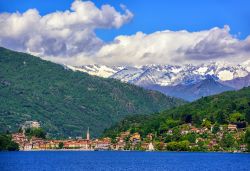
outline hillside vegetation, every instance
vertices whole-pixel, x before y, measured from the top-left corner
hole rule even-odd
[[[238,124],[239,127],[246,126],[247,123],[250,123],[250,87],[242,89],[238,91],[233,91],[222,93],[221,94],[202,98],[196,101],[182,106],[176,107],[172,109],[166,110],[158,114],[150,115],[140,115],[128,117],[123,120],[109,129],[106,130],[104,136],[114,137],[120,134],[120,132],[129,130],[133,132],[138,132],[144,137],[150,133],[155,133],[158,135],[160,135],[167,131],[167,130],[182,124],[190,123],[198,127],[202,127],[205,123],[212,124],[218,124],[220,125],[232,123],[234,124]]]
[[[84,134],[88,127],[90,127],[91,135],[96,136],[100,135],[104,129],[109,127],[126,116],[140,113],[147,114],[160,111],[169,108],[185,103],[182,101],[174,98],[163,96],[165,95],[152,91],[148,91],[133,85],[123,83],[113,79],[107,79],[91,76],[87,74],[78,72],[74,72],[65,68],[61,65],[55,64],[27,54],[11,51],[4,48],[0,48],[0,132],[11,131],[17,131],[20,125],[24,122],[30,120],[38,120],[49,135],[54,137],[80,136]]]

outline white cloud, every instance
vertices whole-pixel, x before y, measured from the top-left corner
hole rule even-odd
[[[229,26],[225,26],[224,28],[217,28],[217,27],[207,30],[197,32],[179,31],[171,31],[169,30],[157,32],[150,34],[145,34],[141,32],[137,32],[135,35],[127,36],[120,36],[116,37],[113,43],[104,45],[98,52],[96,56],[98,62],[110,64],[114,63],[123,64],[153,64],[151,63],[165,64],[200,63],[213,60],[214,61],[221,61],[230,59],[233,62],[239,62],[249,58],[250,54],[250,37],[249,37],[242,41],[236,38],[229,33]]]
[[[60,57],[71,57],[80,53],[83,54],[90,54],[99,48],[103,45],[103,41],[96,36],[94,30],[97,28],[118,28],[132,19],[133,15],[129,10],[123,7],[124,14],[122,14],[109,5],[104,5],[98,8],[90,1],[83,1],[77,0],[72,3],[70,10],[62,12],[56,12],[48,14],[44,16],[40,16],[38,11],[35,9],[31,9],[23,13],[6,13],[0,14],[0,45],[9,48],[22,51],[26,51],[43,56]]]
[[[112,42],[108,43],[104,42],[95,35],[95,29],[100,28],[106,29],[111,28],[118,28],[133,19],[133,15],[124,5],[120,5],[124,13],[117,12],[111,5],[104,5],[99,8],[94,5],[91,1],[81,1],[77,0],[72,3],[70,10],[62,12],[58,11],[41,17],[36,9],[31,9],[22,14],[18,13],[4,13],[0,14],[0,45],[11,49],[23,51],[42,56],[43,58],[57,62],[73,65],[80,65],[97,63],[102,64],[115,65],[126,64],[130,65],[153,64],[167,64],[202,63],[208,61],[228,61],[237,63],[242,62],[248,59],[250,55],[250,36],[244,40],[240,40],[236,37],[230,34],[230,29],[228,25],[223,28],[216,27],[209,30],[205,30],[196,32],[190,32],[185,30],[179,31],[172,31],[168,30],[155,32],[150,34],[139,32],[133,35],[121,35],[116,37]]]

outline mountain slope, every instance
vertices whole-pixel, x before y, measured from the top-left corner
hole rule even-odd
[[[241,89],[241,88],[250,86],[250,74],[246,75],[248,76],[243,77],[239,77],[234,79],[221,82],[221,83],[230,87],[232,87],[236,89]]]
[[[176,65],[155,65],[133,66],[126,66],[112,67],[100,65],[90,65],[78,67],[71,67],[72,69],[103,77],[113,78],[126,82],[150,89],[159,91],[172,96],[192,101],[197,99],[201,97],[216,94],[225,91],[234,89],[238,89],[249,85],[250,66],[250,62],[246,62],[240,65],[231,65],[223,63],[217,63],[213,62],[208,64],[194,65],[174,66]],[[210,82],[204,80],[207,80],[207,76],[213,77],[216,82],[212,87]],[[208,87],[205,91],[202,87]],[[200,86],[201,83],[204,86]],[[195,91],[195,94],[192,92]],[[206,86],[206,82],[208,85]]]
[[[221,93],[221,92],[233,90],[233,88],[229,87],[218,82],[214,80],[211,76],[207,76],[207,78],[206,79],[194,84],[190,84],[186,85],[181,84],[174,86],[160,86],[154,85],[148,86],[145,88],[152,90],[156,90],[170,96],[176,97],[184,99],[188,101],[193,101],[199,99],[199,98],[208,96]]]
[[[123,131],[132,130],[132,132],[138,131],[140,134],[145,136],[149,133],[155,133],[160,134],[164,133],[164,129],[166,132],[166,127],[178,124],[191,123],[196,126],[200,127],[204,119],[209,120],[212,124],[217,123],[222,124],[226,124],[230,123],[232,119],[236,116],[240,116],[240,122],[245,121],[250,123],[250,87],[242,89],[238,91],[232,91],[226,92],[216,95],[202,98],[194,102],[171,109],[164,111],[159,114],[151,115],[140,115],[128,117],[111,128],[106,130],[104,135],[107,136],[114,137]]]
[[[27,54],[11,51],[0,47],[0,131],[13,130],[17,130],[20,124],[28,120],[39,120],[44,128],[53,136],[81,136],[90,126],[91,135],[98,136],[106,128],[120,120],[129,114],[152,113],[181,104],[184,102],[174,98],[168,97],[156,92],[148,91],[133,85],[122,83],[118,80],[95,77],[81,72],[75,72],[64,67]]]

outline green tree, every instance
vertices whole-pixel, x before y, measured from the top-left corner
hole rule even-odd
[[[64,143],[63,142],[59,142],[59,147],[58,145],[59,149],[62,149],[64,147]]]
[[[187,140],[192,143],[195,143],[197,136],[197,134],[195,133],[191,133],[187,134],[186,136],[184,136],[186,140]]]
[[[172,141],[174,142],[167,143],[166,149],[170,151],[188,151],[189,149],[189,143],[190,145],[189,141],[185,140],[183,141],[178,142]]]
[[[174,141],[179,141],[181,137],[181,132],[179,127],[175,127],[174,129],[173,127],[173,133],[172,137]]]
[[[172,141],[174,142],[171,142],[167,143],[166,149],[170,151],[178,151],[179,147],[178,149],[178,142]]]
[[[178,126],[180,123],[180,121],[169,118],[166,120],[164,121],[166,122],[161,122],[160,125],[160,129],[159,127],[161,133],[162,132],[163,132],[169,129],[170,128],[172,128]]]
[[[179,148],[178,146],[179,150],[180,151],[188,151],[189,150],[189,146],[190,142],[186,140],[182,141],[181,140],[178,144]]]
[[[164,149],[164,143],[162,142],[156,142],[155,144],[155,148],[160,151]]]
[[[207,151],[208,150],[206,145],[204,141],[200,141],[197,143],[199,151]]]
[[[220,125],[217,123],[216,122],[213,126],[212,133],[215,134],[220,131]]]
[[[249,108],[246,112],[246,116],[245,117],[247,122],[250,123],[250,110]]]
[[[202,122],[202,120],[201,115],[197,114],[196,113],[193,117],[193,123],[198,124],[196,125],[200,125]]]
[[[248,127],[246,131],[245,137],[245,141],[247,145],[247,149],[250,153],[250,127]]]
[[[233,148],[235,144],[235,139],[231,133],[228,133],[224,135],[221,141],[221,146],[225,148]]]
[[[171,142],[172,140],[172,136],[167,134],[164,134],[163,139],[164,137],[164,142],[167,143]]]
[[[2,134],[0,136],[0,151],[18,151],[19,149],[19,145],[16,143],[12,141],[11,136],[12,135]]]
[[[218,123],[223,124],[228,123],[228,118],[227,114],[223,111],[220,111],[216,116],[216,118],[218,122]]]
[[[240,121],[244,121],[245,119],[244,115],[238,112],[234,113],[229,116],[229,121],[234,123]]]
[[[12,141],[11,140],[7,147],[7,150],[10,151],[18,151],[19,150],[19,146],[16,142]]]
[[[46,132],[41,128],[29,128],[25,130],[25,135],[29,137],[36,136],[34,137],[41,138],[45,139],[46,137]]]
[[[202,123],[202,126],[207,128],[210,129],[211,127],[211,121],[207,120],[209,119],[204,119]]]

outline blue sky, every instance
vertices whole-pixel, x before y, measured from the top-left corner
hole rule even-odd
[[[216,62],[230,62],[236,64],[242,63],[249,60],[250,52],[250,0],[244,0],[143,0],[94,0],[90,1],[76,0],[0,0],[0,46],[15,50],[33,54],[54,62],[72,65],[98,64],[115,65],[171,64],[182,64]]]
[[[102,30],[104,29],[97,29],[96,34],[104,40],[108,41],[112,40],[115,36],[123,34],[128,35],[136,33],[137,31],[141,31],[145,33],[151,33],[157,31],[169,29],[173,31],[180,30],[196,31],[209,29],[213,27],[222,27],[225,25],[230,25],[230,33],[238,36],[241,40],[250,34],[250,0],[173,0],[147,0],[143,1],[139,0],[92,0],[99,7],[104,4],[109,4],[116,8],[116,10],[120,11],[120,4],[124,4],[135,15],[132,21],[118,29]],[[41,15],[43,15],[57,11],[68,10],[73,0],[0,0],[0,12],[17,12],[15,11],[23,12],[31,8],[37,8]]]

